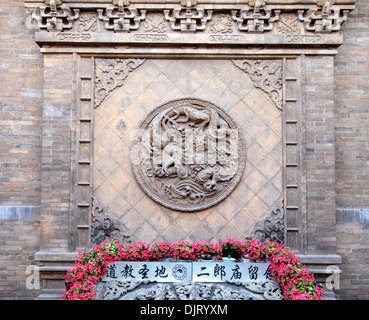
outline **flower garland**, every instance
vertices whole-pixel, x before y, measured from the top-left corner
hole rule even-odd
[[[219,244],[212,244],[207,241],[194,243],[183,241],[172,244],[164,241],[150,245],[143,242],[138,242],[134,245],[123,248],[119,242],[106,240],[96,247],[88,251],[79,251],[75,266],[68,271],[65,278],[68,289],[63,292],[63,300],[96,300],[96,282],[100,281],[103,276],[107,271],[107,265],[116,261],[160,261],[168,257],[177,258],[184,258],[195,262],[206,254],[211,254],[220,260],[222,256],[222,246],[228,248],[228,243],[243,255],[247,256],[250,261],[262,261],[266,259],[270,260],[270,270],[272,275],[282,288],[286,300],[322,300],[324,292],[323,288],[315,282],[314,277],[305,266],[300,263],[300,259],[293,253],[291,249],[281,244],[268,241],[265,244],[257,240],[237,241],[233,239],[229,239]]]

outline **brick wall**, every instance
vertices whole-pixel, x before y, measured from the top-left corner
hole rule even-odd
[[[344,44],[339,48],[339,52],[335,59],[335,131],[336,153],[336,195],[337,217],[337,253],[341,255],[343,260],[340,288],[337,292],[339,299],[369,299],[368,291],[369,287],[369,261],[368,257],[369,241],[369,128],[369,72],[369,2],[365,0],[356,0],[356,10],[350,13],[348,21],[343,25]]]
[[[38,47],[34,41],[33,32],[25,29],[25,20],[28,15],[25,10],[23,1],[4,1],[0,2],[0,68],[1,72],[0,91],[0,127],[1,131],[0,142],[0,161],[1,165],[0,186],[0,205],[39,205],[40,197],[40,183],[41,133],[43,60]]]
[[[0,300],[12,299],[34,299],[40,294],[39,290],[28,286],[26,283],[28,277],[35,273],[27,267],[35,265],[34,258],[34,253],[38,251],[39,243],[39,210],[32,207],[18,207],[17,209],[11,210],[6,209],[0,211],[2,217],[4,218],[5,211],[12,214],[6,214],[6,219],[0,219]]]
[[[335,59],[335,90],[336,94],[335,109],[336,123],[335,127],[336,139],[336,177],[337,207],[352,208],[369,208],[369,191],[368,176],[369,154],[369,129],[368,125],[369,87],[369,2],[365,0],[357,0],[356,9],[350,13],[349,18],[343,28],[344,43],[339,49],[339,53]]]
[[[0,89],[0,233],[0,299],[23,299],[34,298],[38,295],[37,290],[27,290],[25,286],[27,276],[26,271],[27,266],[34,264],[33,255],[38,250],[40,187],[42,91],[43,60],[38,47],[34,40],[34,33],[25,28],[27,15],[23,1],[13,1],[1,0],[0,5],[0,70],[1,74]]]
[[[306,168],[307,172],[306,183],[307,210],[308,214],[307,222],[308,232],[308,254],[330,253],[334,254],[336,250],[335,221],[335,202],[334,141],[334,105],[332,97],[334,93],[333,60],[333,56],[307,56],[305,60],[306,76],[305,90],[306,106]]]
[[[340,276],[339,290],[335,290],[339,299],[369,300],[369,258],[368,254],[369,246],[369,210],[365,209],[337,209],[337,249],[338,253],[342,258],[342,273]]]
[[[72,118],[73,100],[75,98],[72,93],[75,83],[73,75],[74,71],[73,59],[73,55],[69,54],[51,55],[44,55],[44,88],[43,95],[44,99],[43,114],[42,143],[42,172],[41,179],[42,183],[41,212],[41,226],[40,251],[68,251],[69,213],[70,208],[71,164],[75,163],[71,160],[71,146],[75,138],[72,132]]]

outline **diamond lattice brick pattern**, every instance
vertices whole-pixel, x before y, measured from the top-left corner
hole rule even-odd
[[[93,169],[94,181],[93,194],[111,215],[119,219],[127,232],[139,240],[149,242],[165,240],[170,241],[184,240],[197,241],[202,240],[221,241],[229,237],[241,239],[248,235],[256,222],[268,214],[282,200],[282,142],[281,111],[276,108],[265,93],[255,87],[247,75],[227,60],[158,60],[145,60],[143,65],[130,74],[121,87],[112,92],[95,111],[94,144],[94,164]],[[196,213],[182,213],[163,207],[149,198],[138,185],[131,170],[129,151],[131,133],[137,123],[153,106],[166,100],[183,96],[194,96],[212,101],[224,108],[234,117],[241,127],[246,141],[247,163],[241,182],[231,194],[217,206]]]

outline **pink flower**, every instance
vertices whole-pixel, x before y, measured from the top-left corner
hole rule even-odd
[[[314,277],[305,266],[300,263],[300,259],[295,255],[291,249],[281,244],[275,243],[269,241],[264,244],[257,240],[249,240],[242,242],[230,238],[218,244],[214,244],[207,241],[192,243],[188,241],[182,241],[172,244],[164,242],[155,243],[151,246],[143,242],[138,242],[131,246],[123,248],[117,240],[112,241],[108,240],[101,243],[98,247],[83,251],[79,251],[75,266],[68,271],[64,279],[72,285],[63,294],[63,299],[70,300],[83,300],[96,299],[96,292],[95,283],[101,280],[102,276],[106,273],[107,266],[110,262],[127,260],[134,261],[148,261],[152,260],[156,261],[166,257],[170,253],[172,257],[177,259],[181,258],[196,261],[203,254],[210,254],[214,255],[221,254],[222,250],[222,246],[239,250],[242,254],[246,253],[250,260],[264,260],[266,257],[270,262],[270,270],[274,278],[278,281],[282,288],[286,299],[291,300],[319,300],[323,299],[324,290],[316,284]]]

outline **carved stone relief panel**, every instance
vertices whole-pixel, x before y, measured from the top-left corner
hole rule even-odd
[[[150,281],[110,281],[106,283],[102,282],[98,283],[98,288],[97,299],[100,300],[283,300],[283,294],[277,282],[272,281],[245,283],[235,281],[220,283],[203,283],[199,282],[181,283],[158,283]]]
[[[243,238],[250,235],[257,221],[262,220],[281,204],[283,197],[282,168],[283,164],[282,157],[283,144],[282,139],[282,111],[278,108],[268,92],[256,87],[254,82],[246,72],[238,67],[230,60],[154,59],[146,59],[141,66],[128,74],[122,86],[118,86],[106,96],[94,110],[93,163],[93,183],[92,194],[110,216],[120,223],[125,232],[135,238],[148,242],[163,240],[172,241],[187,239],[193,241],[205,240],[220,241],[228,237]],[[184,113],[180,113],[177,105],[173,105],[171,110],[165,108],[153,114],[153,106],[164,106],[165,102],[190,96],[196,99],[217,102],[209,104],[203,116],[219,117],[223,124],[233,125],[231,118],[236,119],[245,140],[246,150],[246,162],[244,171],[233,191],[215,206],[211,206],[203,210],[184,213],[164,206],[150,198],[138,184],[132,170],[130,155],[131,137],[139,121],[151,114],[151,120],[174,116],[167,111],[177,111],[181,121],[187,117]],[[199,112],[198,119],[194,118],[178,125],[194,123],[195,129],[202,124]],[[274,62],[282,60],[263,60],[263,66],[268,67]],[[163,177],[174,169],[174,166],[167,166],[163,171]],[[190,174],[189,167],[183,173]],[[221,187],[219,180],[214,186]],[[200,105],[198,111],[202,111],[204,107]],[[161,175],[162,165],[157,173]],[[211,194],[211,183],[208,190]]]
[[[233,118],[222,108],[211,102],[196,98],[179,98],[157,106],[141,121],[132,137],[131,156],[133,171],[138,182],[143,189],[152,199],[169,208],[181,211],[197,211],[205,209],[218,203],[226,197],[236,187],[242,176],[246,161],[246,152],[244,140],[239,126]]]

